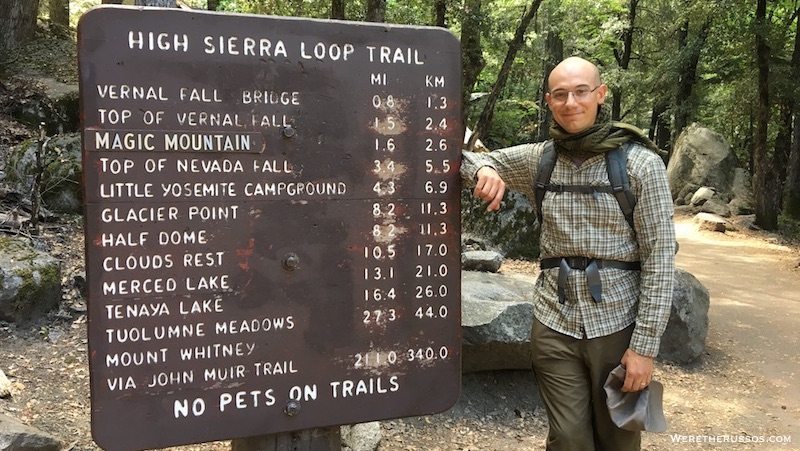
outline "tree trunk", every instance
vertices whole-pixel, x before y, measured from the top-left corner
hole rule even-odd
[[[366,22],[385,22],[386,4],[386,0],[367,0],[367,8],[365,18]]]
[[[700,30],[697,37],[690,41],[689,36],[689,24],[687,20],[678,31],[678,50],[680,54],[680,59],[678,71],[678,83],[675,100],[674,111],[673,144],[682,131],[690,122],[694,108],[691,101],[693,88],[697,80],[697,68],[701,52],[707,38],[711,23],[709,18]]]
[[[744,147],[747,151],[748,160],[747,161],[749,173],[752,179],[754,176],[754,158],[755,150],[754,152],[756,129],[756,115],[753,106],[750,106],[748,113],[748,131],[744,141]]]
[[[540,94],[539,98],[541,107],[539,111],[537,137],[540,142],[549,139],[549,127],[552,117],[552,113],[546,104],[545,95],[548,90],[548,76],[553,69],[564,57],[563,42],[557,30],[552,28],[546,32],[545,43],[545,54],[542,66],[542,80]]]
[[[207,10],[212,11],[217,11],[219,4],[219,0],[207,0]]]
[[[0,56],[3,56],[0,60],[6,60],[5,53],[15,48],[20,44],[32,38],[36,28],[36,22],[39,6],[39,0],[28,0],[24,1],[8,0],[0,0]]]
[[[435,0],[435,26],[440,27],[447,28],[446,19],[446,12],[447,0]]]
[[[794,120],[792,149],[791,152],[786,184],[786,199],[785,197],[783,212],[786,216],[795,220],[800,220],[800,114],[796,114]]]
[[[756,225],[766,230],[775,230],[777,226],[778,207],[775,203],[776,198],[774,176],[771,170],[767,154],[769,111],[769,62],[770,48],[767,41],[766,0],[757,0],[755,19],[756,60],[758,73],[756,124],[756,129],[754,149],[754,194],[756,206]]]
[[[782,99],[778,107],[779,118],[777,123],[778,131],[776,135],[773,152],[771,165],[772,171],[772,182],[776,197],[774,201],[779,212],[783,201],[783,185],[786,178],[790,154],[792,133],[793,106],[790,99]]]
[[[149,6],[158,7],[175,8],[177,7],[176,0],[135,0],[135,6]]]
[[[673,109],[674,113],[674,124],[672,142],[675,143],[680,133],[687,124],[689,115],[688,110],[689,106],[687,105],[691,91],[691,85],[688,81],[685,72],[685,57],[679,57],[678,82]],[[680,56],[687,52],[687,47],[689,23],[688,20],[677,30],[678,44],[678,52]]]
[[[51,23],[60,29],[65,31],[69,29],[69,0],[49,0],[49,14]]]
[[[667,160],[672,152],[672,147],[670,144],[670,137],[671,133],[669,125],[669,121],[667,113],[669,105],[668,100],[662,99],[655,104],[652,111],[649,134],[650,139],[653,140],[658,147],[667,151],[668,155]]]
[[[481,0],[464,0],[463,11],[464,18],[462,22],[461,38],[462,52],[462,121],[465,131],[467,124],[467,116],[469,109],[471,93],[480,73],[485,65],[485,61],[482,56],[481,37],[481,23],[482,19],[481,10]]]
[[[783,213],[788,217],[796,220],[800,220],[800,113],[800,103],[795,95],[790,97],[793,115],[794,115],[791,132],[793,137],[790,141],[788,148],[788,164],[785,189],[783,191],[786,195],[783,206]],[[800,75],[800,29],[796,29],[793,53],[791,61],[790,79],[796,81]],[[800,27],[800,16],[796,16],[796,27]]]
[[[632,43],[634,31],[636,14],[639,0],[630,0],[628,15],[628,24],[622,34],[623,49],[621,54],[614,48],[615,58],[620,68],[624,71],[628,71],[632,53]],[[621,105],[623,94],[623,86],[612,89],[613,96],[612,105],[612,119],[616,121],[621,120]]]
[[[345,11],[345,0],[332,0],[331,5],[331,19],[346,20]]]
[[[479,118],[470,141],[471,144],[477,139],[484,138],[487,134],[492,122],[495,106],[506,83],[517,53],[524,43],[525,32],[539,8],[542,0],[533,0],[532,4],[523,16],[516,30],[514,37],[510,43],[505,59],[502,65],[496,81]]]

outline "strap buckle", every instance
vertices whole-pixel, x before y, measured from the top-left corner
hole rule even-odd
[[[593,259],[586,257],[567,257],[566,259],[567,263],[572,269],[576,269],[585,270]]]

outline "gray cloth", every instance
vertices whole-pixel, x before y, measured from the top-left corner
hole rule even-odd
[[[667,425],[663,412],[663,385],[657,381],[651,380],[649,386],[642,390],[635,392],[622,392],[621,389],[624,384],[625,376],[625,369],[619,364],[609,375],[604,386],[607,397],[607,403],[612,421],[622,429],[634,431],[665,432]]]

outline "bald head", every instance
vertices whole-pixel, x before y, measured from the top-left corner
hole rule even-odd
[[[553,115],[554,121],[569,133],[578,133],[592,126],[597,119],[600,105],[604,103],[608,87],[601,82],[598,68],[588,61],[578,57],[570,57],[558,64],[551,72],[548,78],[548,91],[545,95],[545,99]]]
[[[580,57],[569,57],[560,62],[550,73],[548,79],[548,91],[550,91],[555,82],[565,78],[574,77],[580,77],[592,81],[594,86],[601,85],[599,69],[592,63]]]

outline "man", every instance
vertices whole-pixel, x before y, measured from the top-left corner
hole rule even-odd
[[[531,336],[533,369],[549,418],[548,451],[579,451],[584,450],[623,451],[640,449],[640,432],[618,429],[610,419],[603,386],[610,371],[621,363],[626,369],[623,392],[640,391],[650,384],[661,338],[669,316],[673,283],[675,242],[672,201],[664,166],[654,144],[637,128],[610,120],[604,102],[608,91],[595,64],[573,56],[559,63],[549,75],[546,100],[555,122],[550,130],[557,154],[550,184],[596,186],[609,185],[605,153],[627,142],[627,173],[636,202],[631,228],[614,195],[603,192],[546,192],[542,204],[540,245],[542,268],[534,295],[534,322]],[[462,176],[466,182],[475,182],[474,196],[488,202],[488,211],[497,210],[507,187],[528,195],[531,201],[544,143],[521,145],[488,153],[463,152]],[[599,276],[588,277],[591,265]]]

